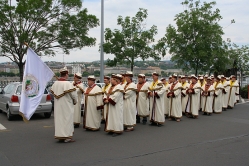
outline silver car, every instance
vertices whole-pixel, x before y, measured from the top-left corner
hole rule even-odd
[[[20,82],[15,82],[8,84],[0,93],[0,110],[7,113],[7,118],[8,120],[12,120],[13,116],[19,114],[19,110],[21,97],[22,87],[22,83]],[[35,112],[36,113],[44,113],[44,115],[46,118],[50,118],[52,112],[52,108],[51,97],[47,90],[45,88],[44,94],[40,103]]]

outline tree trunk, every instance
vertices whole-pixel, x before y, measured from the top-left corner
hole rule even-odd
[[[198,73],[198,60],[196,65],[195,72],[196,77]]]
[[[23,74],[24,70],[24,64],[25,63],[21,62],[18,64],[20,75],[20,82],[24,81],[23,80],[23,76],[24,72]]]
[[[131,63],[131,70],[133,73],[134,62],[134,58],[132,58]]]

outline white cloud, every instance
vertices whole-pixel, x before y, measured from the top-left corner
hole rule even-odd
[[[148,28],[155,24],[158,28],[158,33],[156,39],[161,38],[165,33],[166,27],[170,24],[175,25],[174,16],[184,10],[184,8],[181,4],[182,0],[104,0],[105,11],[104,16],[104,26],[112,29],[119,28],[117,25],[117,17],[120,15],[124,17],[128,16],[132,17],[135,15],[139,8],[143,8],[148,9],[148,13],[147,26]],[[248,11],[249,4],[249,0],[216,0],[216,4],[215,8],[220,8],[220,13],[223,18],[220,22],[220,25],[224,28],[224,32],[223,39],[225,40],[229,38],[235,43],[241,45],[249,44],[249,35],[248,31],[249,25],[249,9]],[[100,59],[99,47],[100,39],[100,26],[89,31],[89,35],[93,37],[97,38],[96,47],[87,47],[80,50],[72,51],[70,55],[65,55],[64,58],[65,62],[82,61],[91,61]],[[84,0],[83,7],[88,8],[89,14],[95,14],[100,20],[101,16],[101,0]],[[55,57],[43,57],[42,59],[45,61],[63,61],[63,57],[64,56],[60,54]],[[105,55],[105,59],[109,58],[113,58],[113,55]],[[0,61],[6,61],[6,58],[0,58]],[[234,19],[235,23],[230,25],[232,19]]]

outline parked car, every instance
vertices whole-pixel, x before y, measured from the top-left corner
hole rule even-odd
[[[106,85],[104,84],[106,83],[94,83],[97,85],[101,88]]]
[[[7,118],[8,120],[12,120],[13,116],[19,114],[19,110],[21,98],[22,87],[22,83],[20,82],[15,82],[8,84],[0,93],[0,110],[7,113]],[[52,108],[51,97],[46,88],[44,91],[44,94],[40,103],[35,112],[36,113],[44,113],[44,115],[46,118],[50,118],[52,112]]]

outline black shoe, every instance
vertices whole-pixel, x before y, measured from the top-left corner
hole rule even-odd
[[[112,137],[115,137],[119,135],[120,134],[114,133],[113,132]]]
[[[74,128],[79,128],[79,124],[74,124]]]
[[[158,122],[157,127],[162,127],[162,124],[159,124]]]
[[[155,122],[151,122],[150,124],[151,126],[155,126],[157,124]]]
[[[101,124],[105,124],[105,120],[101,120]]]
[[[140,123],[141,122],[137,120],[136,123]]]

